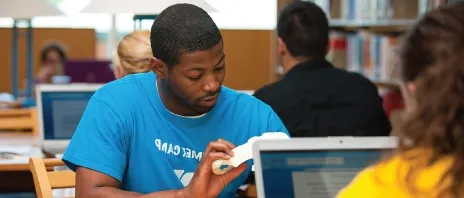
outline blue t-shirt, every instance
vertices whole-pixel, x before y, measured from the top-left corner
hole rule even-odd
[[[162,102],[156,88],[156,74],[148,73],[129,75],[122,79],[111,82],[98,90],[90,100],[73,137],[64,154],[63,159],[69,168],[75,171],[77,165],[98,171],[115,178],[121,182],[121,188],[128,191],[144,193],[175,189],[181,189],[189,183],[206,147],[209,142],[222,138],[237,146],[246,143],[249,138],[260,135],[265,132],[288,132],[281,121],[270,107],[252,96],[232,90],[223,86],[215,107],[208,113],[198,117],[185,117],[174,114],[167,109]],[[236,189],[244,182],[250,172],[253,160],[249,160],[247,170],[224,189],[219,197],[234,197]]]

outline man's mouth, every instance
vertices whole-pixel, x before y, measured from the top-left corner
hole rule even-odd
[[[216,102],[218,95],[214,95],[216,96],[210,96],[202,99],[201,102],[204,106],[208,106],[209,107],[213,106]]]

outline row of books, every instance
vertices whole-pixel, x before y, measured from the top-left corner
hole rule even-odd
[[[411,19],[415,19],[424,12],[447,2],[444,0],[306,0],[311,1],[320,6],[328,15],[331,19],[348,20],[378,20]]]
[[[345,69],[349,71],[360,73],[372,80],[376,81],[387,82],[395,81],[398,77],[397,49],[399,38],[398,36],[380,34],[364,31],[360,31],[355,33],[333,32],[332,31],[330,40],[331,49],[327,57],[336,67]]]

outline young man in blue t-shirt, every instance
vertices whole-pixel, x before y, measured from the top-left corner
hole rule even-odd
[[[130,75],[105,85],[91,98],[73,137],[63,157],[66,164],[77,173],[76,187],[77,197],[228,197],[233,197],[236,190],[244,181],[250,172],[252,163],[250,160],[222,176],[213,175],[211,168],[212,161],[219,159],[227,159],[234,155],[231,150],[236,146],[246,143],[252,136],[259,136],[265,132],[288,132],[271,108],[253,97],[222,86],[225,75],[225,58],[221,33],[213,21],[205,11],[198,7],[188,4],[177,4],[166,9],[156,18],[151,31],[151,44],[154,57],[150,60],[135,60],[130,57],[122,57],[121,61],[148,61],[153,66],[153,72]]]

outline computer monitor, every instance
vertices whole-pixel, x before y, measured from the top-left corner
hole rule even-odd
[[[90,99],[102,84],[64,84],[60,85],[50,84],[37,85],[36,94],[37,111],[39,124],[39,131],[43,146],[45,150],[52,148],[64,151],[72,136]]]
[[[362,170],[375,163],[394,149],[397,145],[396,138],[392,137],[357,138],[351,137],[345,138],[296,138],[288,140],[269,140],[257,141],[254,146],[254,156],[256,183],[258,197],[275,198],[309,198],[307,197],[320,198],[335,197],[342,188],[348,185],[353,178]]]

